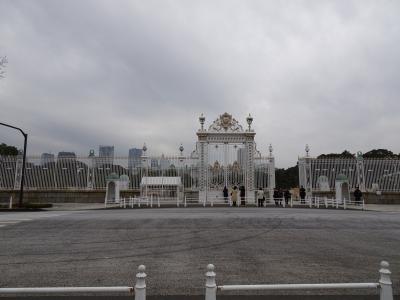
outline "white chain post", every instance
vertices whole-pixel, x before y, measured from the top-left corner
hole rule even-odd
[[[325,206],[325,208],[328,208],[328,203],[326,195],[324,198]]]
[[[292,209],[293,207],[293,198],[291,195],[290,200],[290,205]]]
[[[138,272],[136,275],[135,294],[135,300],[145,300],[146,298],[146,286],[145,279],[147,276],[145,272],[145,267],[144,265],[140,265],[138,268]]]
[[[217,287],[215,279],[216,275],[215,271],[214,273],[214,268],[215,268],[213,264],[209,264],[207,265],[206,280],[206,287],[205,300],[216,300],[216,295]]]
[[[346,208],[346,198],[343,198],[343,207],[345,211]]]
[[[392,282],[390,277],[391,273],[389,269],[389,263],[383,260],[380,264],[380,271],[379,269],[380,277],[379,281],[380,287],[380,300],[393,300]]]

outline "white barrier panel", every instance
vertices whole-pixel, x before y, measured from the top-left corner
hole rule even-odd
[[[206,281],[205,290],[206,288],[205,300],[216,300],[216,296],[217,290],[224,291],[254,290],[292,290],[335,289],[379,289],[380,295],[380,300],[393,300],[392,282],[390,277],[391,273],[389,269],[389,263],[385,261],[381,261],[379,271],[380,277],[379,282],[367,283],[334,283],[312,284],[268,284],[246,285],[224,285],[218,286],[216,283],[216,274],[214,271],[215,267],[211,264],[207,265]]]
[[[135,300],[146,300],[146,284],[145,280],[147,276],[145,272],[145,266],[141,264],[138,268],[138,272],[136,275],[136,282],[135,287],[126,286],[104,287],[41,287],[19,288],[0,288],[0,295],[10,294],[17,295],[47,294],[65,294],[88,293],[94,293],[98,294],[105,293],[126,293],[130,295],[135,294]]]

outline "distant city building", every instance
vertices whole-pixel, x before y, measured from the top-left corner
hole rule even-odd
[[[151,159],[151,168],[158,168],[159,164],[158,165],[158,160],[156,159]]]
[[[129,148],[128,166],[128,168],[133,168],[140,167],[141,165],[141,158],[143,151],[142,149],[136,148],[131,148],[130,150]]]
[[[97,160],[97,165],[112,164],[113,164],[114,158],[114,146],[110,146],[100,145],[99,148],[99,156]]]
[[[58,161],[60,159],[76,159],[76,156],[75,152],[70,152],[62,151],[58,153],[57,157]]]
[[[41,163],[39,164],[44,165],[50,163],[54,163],[55,161],[55,156],[54,154],[46,153],[42,153],[41,156]]]
[[[164,154],[163,153],[160,159],[159,164],[159,165],[162,170],[169,169],[171,164],[169,160],[165,158]]]

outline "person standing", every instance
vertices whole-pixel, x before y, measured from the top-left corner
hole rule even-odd
[[[279,194],[277,189],[274,189],[273,198],[274,198],[275,206],[278,207],[279,205]]]
[[[245,198],[245,188],[242,184],[239,189],[240,190],[241,206],[245,206],[246,203]]]
[[[231,197],[233,204],[233,206],[236,206],[238,198],[238,191],[236,186],[234,186],[232,191],[231,193]]]
[[[291,194],[289,190],[285,190],[284,194],[285,202],[286,206],[288,206],[289,199],[291,198]]]
[[[305,204],[305,201],[306,191],[303,186],[301,186],[300,191],[301,204]]]
[[[362,193],[358,186],[357,186],[355,190],[353,195],[354,195],[355,200],[356,204],[357,205],[361,204],[361,201]]]
[[[258,207],[262,207],[263,205],[264,196],[264,192],[260,186],[257,192]]]
[[[279,206],[283,206],[282,203],[283,197],[283,193],[281,189],[279,187],[278,192]]]
[[[228,203],[228,193],[229,195],[227,187],[225,186],[223,190],[223,195],[225,203]]]

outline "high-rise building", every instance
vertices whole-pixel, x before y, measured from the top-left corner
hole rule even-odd
[[[54,154],[46,153],[42,153],[41,156],[41,164],[42,166],[49,163],[54,163],[55,161],[55,156]]]
[[[58,160],[63,159],[76,159],[76,155],[75,152],[71,152],[61,151],[62,152],[58,152],[57,158]]]
[[[136,148],[133,148],[129,149],[128,168],[133,168],[140,167],[141,165],[141,158],[143,151],[142,149]]]
[[[159,164],[158,165],[158,160],[156,159],[151,159],[151,168],[158,168]]]
[[[113,164],[114,158],[114,146],[99,145],[99,156],[97,160],[97,164],[99,165],[110,164],[110,165]]]
[[[169,168],[171,164],[169,160],[164,156],[164,155],[163,153],[160,159],[159,164],[159,165],[162,170],[168,169]]]

